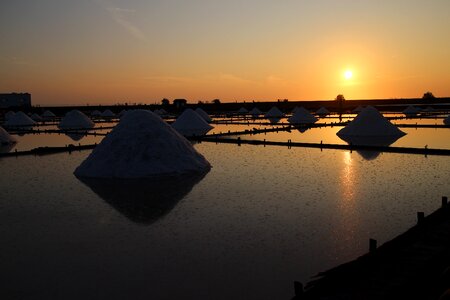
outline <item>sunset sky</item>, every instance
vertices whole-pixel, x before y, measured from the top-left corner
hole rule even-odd
[[[31,92],[33,104],[50,105],[93,104],[111,104],[119,102],[159,103],[162,98],[185,98],[192,102],[219,98],[224,102],[249,100],[266,101],[287,98],[293,100],[329,100],[341,93],[349,99],[420,97],[425,91],[431,91],[436,96],[450,96],[450,0],[365,0],[189,0],[1,0],[0,5],[0,92]]]

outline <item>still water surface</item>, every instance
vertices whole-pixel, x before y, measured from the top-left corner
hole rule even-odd
[[[356,152],[312,149],[202,143],[194,146],[212,163],[213,169],[202,178],[196,178],[177,184],[135,186],[122,189],[80,182],[72,173],[90,151],[36,157],[0,158],[0,220],[0,238],[2,245],[0,252],[0,293],[27,298],[44,298],[75,299],[86,298],[131,299],[289,299],[293,296],[293,280],[306,281],[318,272],[355,258],[367,251],[369,237],[383,243],[414,225],[417,211],[430,213],[439,207],[441,195],[450,195],[450,163],[448,157],[393,154],[386,153],[368,161]],[[153,210],[141,207],[140,199],[158,200],[165,189],[170,205]]]

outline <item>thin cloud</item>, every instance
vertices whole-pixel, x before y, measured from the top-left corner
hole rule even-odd
[[[110,15],[114,21],[124,28],[134,37],[139,40],[143,41],[147,41],[147,39],[145,35],[141,29],[136,26],[136,25],[129,21],[127,16],[134,14],[136,11],[132,9],[115,7],[107,7],[107,9]]]

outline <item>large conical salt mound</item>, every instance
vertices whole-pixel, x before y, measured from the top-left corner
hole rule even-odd
[[[133,110],[124,115],[119,123],[102,141],[92,152],[86,160],[75,170],[74,174],[79,177],[102,178],[142,178],[158,176],[170,176],[191,173],[201,173],[210,169],[210,164],[204,157],[195,150],[192,144],[154,113],[143,110]]]
[[[321,116],[325,116],[331,113],[330,112],[330,111],[324,107],[320,107],[316,112],[316,114]]]
[[[6,126],[31,126],[35,124],[36,122],[34,121],[24,113],[21,111],[19,111],[9,118],[5,123]]]
[[[317,120],[311,113],[304,108],[303,107],[299,107],[293,115],[289,118],[288,119],[289,122],[295,124],[308,124],[315,123]]]
[[[274,106],[265,114],[265,118],[279,118],[284,116],[284,114],[275,106]]]
[[[202,109],[200,108],[198,108],[194,111],[198,114],[207,122],[209,123],[213,121],[212,120],[208,114]]]
[[[176,120],[172,125],[178,132],[185,136],[198,136],[203,135],[210,131],[213,127],[208,124],[201,116],[191,109],[186,109]]]
[[[41,116],[42,118],[47,119],[55,118],[57,116],[54,113],[49,110],[46,110]]]
[[[93,128],[95,124],[92,120],[79,110],[73,110],[68,112],[67,112],[65,116],[61,121],[58,126],[63,129],[84,129]]]
[[[408,116],[415,115],[419,113],[420,111],[421,110],[415,107],[410,105],[411,106],[409,106],[401,112],[404,114]]]
[[[446,125],[450,125],[450,115],[446,117],[443,121],[444,124]]]
[[[382,115],[378,110],[371,106],[368,106],[362,110],[350,123],[339,131],[337,135],[341,137],[346,136],[381,137],[389,136],[398,137],[405,135],[405,133],[400,130]]]
[[[8,133],[5,129],[0,126],[0,145],[6,145],[13,144],[17,142],[17,140]]]
[[[255,116],[255,117],[263,114],[262,111],[261,111],[256,107],[252,109],[249,113],[250,115]]]

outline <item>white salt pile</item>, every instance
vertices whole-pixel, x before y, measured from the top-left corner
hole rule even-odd
[[[15,112],[13,111],[9,111],[5,114],[4,118],[5,116],[5,120],[8,120],[15,115]]]
[[[353,113],[357,113],[361,112],[364,108],[361,106],[359,106],[352,110]]]
[[[110,118],[111,118],[115,117],[115,114],[110,110],[108,109],[104,111],[101,115],[101,117]]]
[[[415,115],[417,115],[420,111],[421,110],[415,107],[410,105],[411,106],[409,106],[401,112],[404,114],[408,116]]]
[[[58,126],[62,129],[82,129],[93,128],[95,124],[94,123],[93,121],[88,118],[85,114],[78,110],[74,110],[67,112],[65,116],[61,121]]]
[[[42,117],[35,113],[34,112],[31,116],[30,115],[31,119],[37,122],[42,121],[43,119]]]
[[[302,107],[299,107],[293,115],[289,118],[288,117],[288,122],[295,124],[311,124],[316,122],[317,120],[309,111]]]
[[[331,113],[330,112],[330,111],[324,107],[320,107],[316,112],[316,114],[321,116],[325,116]]]
[[[194,111],[198,114],[207,122],[209,123],[213,121],[212,120],[208,114],[209,113],[207,113],[203,110],[204,109],[198,108]]]
[[[248,110],[246,108],[242,107],[236,112],[239,114],[247,114],[248,112]]]
[[[208,124],[201,116],[191,109],[186,109],[176,120],[171,126],[176,129],[179,133],[185,136],[198,136],[203,135],[210,131],[213,127]]]
[[[41,116],[42,118],[47,119],[55,118],[57,116],[54,113],[49,110],[46,110]]]
[[[450,115],[446,117],[443,121],[444,124],[446,125],[450,125]]]
[[[0,145],[4,146],[5,145],[13,144],[17,142],[17,140],[8,133],[5,129],[0,126]]]
[[[92,152],[86,160],[75,170],[74,174],[79,177],[102,178],[142,178],[160,176],[170,176],[191,173],[200,173],[208,171],[211,167],[208,161],[193,148],[192,144],[154,113],[143,110],[134,110],[127,113],[118,124],[102,141]]]
[[[255,116],[255,117],[263,114],[262,111],[261,111],[256,107],[252,109],[249,113],[250,115]]]
[[[284,114],[275,106],[274,106],[265,114],[265,118],[279,118],[284,116]]]
[[[337,134],[340,137],[350,136],[377,137],[383,137],[387,136],[392,137],[400,137],[406,134],[400,130],[382,115],[378,110],[371,106],[367,106],[346,126],[340,130]]]
[[[9,118],[5,123],[6,126],[31,126],[35,124],[36,122],[34,121],[24,113],[21,111],[19,111]]]
[[[123,110],[119,112],[118,116],[121,117],[128,111],[124,109]]]
[[[91,112],[90,115],[96,117],[102,116],[101,115],[102,113],[100,111],[96,110],[95,110]]]

